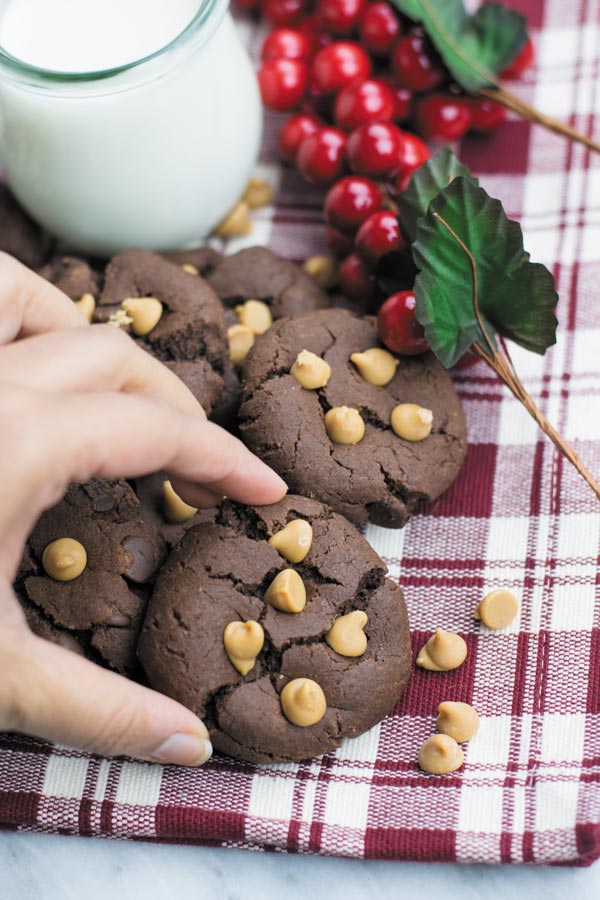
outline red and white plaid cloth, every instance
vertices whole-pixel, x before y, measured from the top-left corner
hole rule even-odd
[[[456,377],[469,424],[470,450],[462,476],[433,512],[415,518],[402,532],[368,527],[367,536],[406,591],[415,651],[438,625],[463,633],[470,649],[466,664],[448,675],[415,671],[406,693],[392,714],[369,733],[310,763],[257,767],[218,757],[200,771],[97,758],[16,736],[0,737],[0,824],[25,830],[391,859],[473,862],[588,864],[600,854],[600,512],[596,498],[483,364]],[[559,344],[543,358],[515,350],[513,359],[529,391],[594,472],[600,473],[600,160],[582,148],[516,120],[492,138],[466,141],[461,155],[513,217],[521,219],[531,255],[554,269],[561,294]],[[600,105],[600,0],[512,0],[529,18],[538,52],[537,68],[516,88],[527,101],[591,134]],[[289,256],[301,258],[324,248],[320,195],[275,164],[276,121],[268,121],[262,171],[279,186],[276,209],[259,213],[254,238]],[[419,746],[434,730],[437,704],[446,698],[472,703],[481,716],[480,732],[467,746],[464,770],[445,777],[427,776],[415,765]],[[519,618],[502,633],[490,633],[473,620],[474,606],[487,590],[508,587],[522,600]],[[255,51],[257,34],[242,24]]]

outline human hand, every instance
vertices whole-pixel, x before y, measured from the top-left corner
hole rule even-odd
[[[134,683],[32,634],[11,588],[28,535],[40,513],[59,501],[69,482],[84,482],[94,474],[105,478],[132,477],[166,469],[178,493],[192,506],[213,506],[224,494],[246,503],[274,503],[285,494],[285,483],[232,436],[207,420],[194,397],[177,377],[133,342],[127,335],[110,325],[89,326],[74,304],[62,293],[6,255],[0,253],[0,459],[2,463],[2,502],[0,506],[0,730],[18,731],[104,755],[122,755],[184,765],[198,765],[209,759],[211,748],[206,727],[192,712],[169,698]]]

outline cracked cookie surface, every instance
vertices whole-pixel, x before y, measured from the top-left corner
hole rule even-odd
[[[291,495],[269,507],[244,507],[226,500],[213,524],[202,524],[188,531],[162,568],[147,613],[137,652],[152,686],[186,705],[205,720],[215,747],[228,755],[254,762],[276,762],[307,759],[337,747],[343,738],[357,736],[381,720],[397,702],[408,680],[411,662],[408,622],[403,595],[399,586],[386,578],[386,566],[351,524],[317,501]],[[304,581],[308,600],[302,613],[289,614],[264,603],[264,593],[276,574],[292,565],[268,543],[268,538],[298,517],[308,521],[313,528],[313,540],[306,559],[293,566]],[[302,677],[313,679],[322,687],[328,705],[324,718],[309,727],[294,726],[282,714],[279,695],[288,680]],[[232,664],[224,650],[223,633],[229,622],[257,620],[263,627],[266,641],[251,671],[243,677]],[[361,657],[351,658],[336,654],[324,639],[336,618],[357,608],[367,613],[367,649]]]
[[[246,361],[243,374],[243,401],[240,411],[240,433],[250,448],[285,479],[291,490],[322,501],[355,523],[373,522],[386,527],[402,527],[412,513],[423,504],[436,500],[458,475],[466,453],[466,428],[461,404],[447,373],[431,354],[415,357],[401,357],[394,377],[384,388],[366,383],[350,360],[350,354],[381,346],[374,321],[338,308],[277,321],[268,332],[258,338]],[[422,441],[410,442],[395,435],[390,426],[390,415],[396,404],[413,403],[433,412],[433,432]],[[343,406],[358,409],[365,423],[365,436],[353,446],[334,443],[328,437],[324,420],[327,410]],[[289,372],[298,354],[306,349],[323,358],[331,366],[331,376],[326,386],[317,390],[305,390]]]
[[[137,668],[136,645],[149,595],[149,587],[166,555],[166,545],[158,530],[150,524],[141,520],[139,501],[127,482],[93,479],[83,485],[71,485],[62,501],[42,515],[30,536],[15,584],[16,594],[26,601],[22,604],[33,631],[58,643],[70,634],[92,658],[100,658],[120,672],[128,672]],[[46,574],[42,565],[42,553],[50,543],[64,537],[74,538],[86,549],[87,563],[80,576],[70,581],[57,581]],[[38,610],[39,615],[35,615],[30,606]]]

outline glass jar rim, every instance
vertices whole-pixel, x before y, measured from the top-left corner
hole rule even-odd
[[[0,79],[3,74],[16,81],[26,80],[32,87],[73,86],[105,81],[120,75],[137,70],[159,60],[168,53],[180,51],[192,39],[194,48],[208,39],[221,21],[229,5],[229,0],[201,0],[199,9],[182,31],[166,44],[151,53],[127,63],[106,69],[83,72],[63,72],[59,70],[41,68],[23,61],[9,53],[0,45]]]

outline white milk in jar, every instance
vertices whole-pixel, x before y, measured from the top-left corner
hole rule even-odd
[[[41,224],[75,248],[106,255],[132,245],[164,250],[197,245],[227,213],[242,193],[258,154],[262,122],[261,106],[254,71],[227,12],[228,0],[0,0],[0,159],[10,186],[21,202]]]

